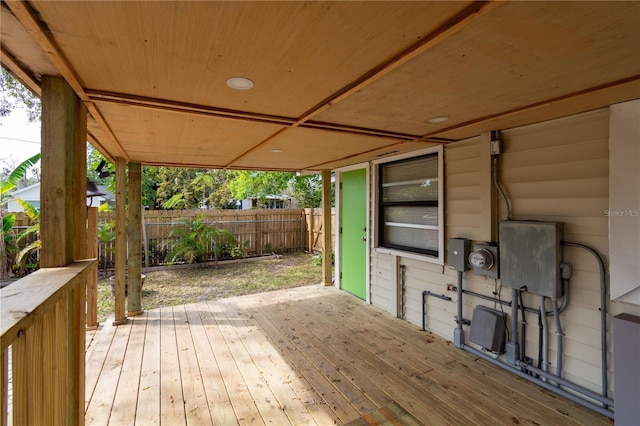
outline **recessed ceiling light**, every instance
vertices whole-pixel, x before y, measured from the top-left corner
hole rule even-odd
[[[433,124],[437,124],[445,122],[449,120],[449,117],[447,116],[439,116],[437,117],[429,118],[428,123]]]
[[[226,84],[231,88],[238,90],[248,90],[254,87],[254,82],[248,78],[238,77],[234,77],[227,79]]]
[[[279,153],[284,152],[280,149],[272,149],[271,152],[274,153]]]

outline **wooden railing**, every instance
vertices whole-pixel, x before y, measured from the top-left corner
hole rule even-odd
[[[11,285],[0,290],[1,314],[0,364],[1,402],[1,425],[84,424],[84,388],[85,314],[86,310],[85,285],[89,276],[96,273],[96,260],[77,261],[66,267],[41,269]]]

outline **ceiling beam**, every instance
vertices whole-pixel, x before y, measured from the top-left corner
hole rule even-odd
[[[333,105],[343,100],[373,83],[389,73],[422,54],[463,29],[501,4],[504,0],[495,0],[493,1],[475,1],[448,20],[442,25],[409,47],[384,62],[373,68],[359,78],[313,107],[298,118],[296,125],[300,125],[310,120]]]
[[[2,46],[0,49],[0,60],[3,65],[26,87],[37,96],[41,98],[41,88],[38,81],[36,79],[29,71],[25,69],[13,55]]]
[[[291,125],[296,121],[292,118],[240,111],[169,100],[139,96],[127,94],[102,91],[87,89],[86,92],[89,98],[93,101],[107,102],[115,104],[167,111],[189,113],[193,113],[210,116],[276,124],[283,125]]]
[[[128,160],[128,156],[97,108],[90,100],[83,87],[78,76],[53,40],[48,35],[32,8],[27,2],[19,0],[6,0],[4,1],[21,24],[34,40],[50,61],[86,106],[92,116],[111,140],[120,152],[119,153],[122,157]]]

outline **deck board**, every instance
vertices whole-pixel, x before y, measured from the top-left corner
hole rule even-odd
[[[321,425],[342,424],[373,418],[393,405],[424,424],[445,425],[470,424],[532,424],[613,425],[611,420],[543,389],[457,349],[450,343],[333,288],[311,286],[152,310],[120,326],[105,325],[87,335],[87,395],[85,420],[87,424],[171,424],[234,424]]]

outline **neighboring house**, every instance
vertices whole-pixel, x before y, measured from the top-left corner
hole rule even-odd
[[[270,196],[265,199],[263,204],[259,198],[251,197],[240,201],[240,209],[255,209],[259,208],[276,209],[284,209],[297,208],[297,199],[289,197],[284,197]]]
[[[40,210],[40,182],[32,185],[16,190],[9,194],[10,198],[11,197],[7,204],[7,210],[10,212],[20,212],[24,211],[16,199],[21,199],[33,205],[36,209]]]
[[[39,210],[41,205],[40,198],[40,183],[37,183],[15,191],[10,194],[11,198],[7,205],[7,210],[10,212],[22,212],[23,210],[17,201],[17,199],[21,199],[30,203],[37,209]],[[91,207],[98,207],[105,203],[109,204],[113,209],[115,206],[115,196],[107,190],[105,185],[99,185],[98,190],[106,195],[93,197],[92,200]]]

